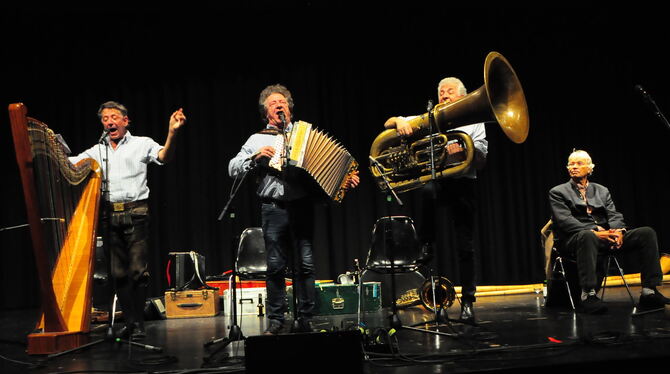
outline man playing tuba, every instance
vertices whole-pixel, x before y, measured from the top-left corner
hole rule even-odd
[[[475,226],[476,202],[475,190],[476,170],[481,168],[485,164],[488,145],[484,123],[477,123],[463,126],[453,129],[467,133],[472,138],[474,145],[474,156],[472,166],[468,171],[455,178],[431,180],[421,187],[422,203],[422,215],[418,225],[420,238],[430,255],[436,234],[435,220],[436,206],[445,206],[449,217],[454,226],[457,244],[462,292],[460,321],[474,325],[475,321],[473,305],[475,301],[476,281],[475,252],[473,240],[473,234]],[[468,93],[465,86],[458,78],[448,77],[440,81],[438,85],[438,93],[439,103],[450,103],[458,101]],[[384,124],[385,129],[395,128],[398,136],[405,137],[409,136],[416,130],[407,122],[413,117],[391,117]],[[459,142],[445,145],[449,157],[457,157],[465,153]]]

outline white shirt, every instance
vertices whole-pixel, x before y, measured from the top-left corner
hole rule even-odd
[[[68,158],[74,165],[81,160],[87,158],[95,159],[102,168],[103,176],[108,175],[109,181],[109,201],[114,202],[130,202],[149,198],[149,189],[147,183],[147,167],[149,163],[164,165],[158,159],[158,153],[164,147],[148,137],[133,136],[128,131],[115,149],[109,145],[97,144],[76,156]],[[108,165],[104,158],[109,155]],[[107,165],[110,169],[107,175]]]

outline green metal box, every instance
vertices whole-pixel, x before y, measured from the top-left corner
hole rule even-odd
[[[315,315],[325,315],[356,314],[358,311],[358,284],[351,284],[319,283],[315,285],[316,290]],[[381,301],[381,282],[365,282],[363,285],[363,311],[367,312],[380,310],[382,308]],[[289,310],[292,314],[292,286],[288,286],[287,293]]]

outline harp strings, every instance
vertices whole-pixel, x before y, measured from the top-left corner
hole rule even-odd
[[[52,279],[59,281],[54,283],[54,288],[63,288],[67,289],[73,269],[67,260],[72,255],[64,245],[66,241],[69,227],[73,217],[79,198],[82,194],[85,183],[82,183],[90,173],[90,162],[84,162],[76,167],[70,163],[62,146],[53,133],[46,125],[33,119],[29,119],[29,137],[31,142],[33,155],[33,167],[35,174],[39,210],[45,234],[48,260],[53,272]],[[62,260],[64,265],[57,266]],[[64,295],[57,292],[57,297]]]

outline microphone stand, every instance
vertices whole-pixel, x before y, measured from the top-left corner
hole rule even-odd
[[[389,192],[389,193],[386,197],[386,207],[388,218],[384,226],[384,239],[383,243],[384,253],[387,254],[388,250],[388,237],[392,229],[390,219],[391,221],[391,209],[390,204],[392,195],[401,207],[403,203],[397,195],[383,171],[382,165],[375,159],[371,156],[368,157],[382,178]],[[402,322],[399,317],[396,300],[395,264],[395,259],[394,252],[396,251],[391,249],[389,259],[391,267],[391,283],[392,305],[392,313],[389,317],[390,326],[395,329],[403,328]],[[362,298],[362,277],[359,281],[359,298]],[[359,300],[359,309],[361,302],[363,300]]]
[[[229,283],[229,289],[231,293],[231,322],[229,327],[230,331],[227,337],[214,338],[203,344],[205,348],[215,344],[223,342],[224,344],[217,349],[212,355],[224,348],[234,341],[244,340],[245,338],[240,327],[237,323],[237,299],[236,295],[237,261],[237,254],[235,249],[237,241],[237,237],[233,236],[231,251],[231,263],[233,267],[231,274],[231,280]],[[247,170],[243,172],[240,180],[231,193],[227,202],[216,221],[221,221],[226,213],[229,209],[236,195],[250,171],[252,171],[257,165],[253,159]],[[231,210],[229,216],[232,222],[236,218],[234,210]],[[230,226],[234,228],[235,225]]]
[[[635,85],[637,86],[635,87],[643,96],[653,107],[653,112],[656,117],[663,122],[668,129],[670,129],[670,124],[651,96],[639,85]]]
[[[114,317],[116,305],[116,281],[112,275],[111,270],[111,263],[109,243],[109,237],[111,221],[110,202],[109,177],[109,144],[106,139],[108,135],[109,131],[105,128],[98,142],[98,144],[105,147],[105,155],[103,160],[105,165],[103,175],[101,187],[101,194],[103,198],[103,210],[102,215],[106,221],[103,227],[103,253],[106,257],[108,275],[108,279],[111,278],[113,283],[113,295],[110,295],[110,312],[112,315],[108,316],[109,325],[107,332],[107,338],[115,338],[114,327]]]
[[[293,322],[291,328],[291,332],[301,332],[301,328],[298,313],[297,290],[298,286],[297,277],[297,272],[299,268],[299,249],[296,245],[295,235],[291,226],[289,228],[291,239],[291,250],[288,254],[290,255],[291,259],[290,263],[292,268],[291,273],[292,288],[293,290],[291,299],[293,314]],[[291,149],[289,140],[285,115],[281,110],[278,115],[282,123],[282,133],[284,140],[283,158],[281,159],[282,171],[285,180],[288,170],[290,154]],[[289,220],[292,213],[289,210]]]
[[[433,135],[434,115],[432,111],[433,107],[432,99],[428,101],[427,109],[429,120],[429,138],[430,142],[429,143],[430,157],[431,177],[431,181],[436,179],[435,165],[434,152],[434,139]]]
[[[436,323],[435,327],[439,329],[441,321],[445,321],[451,330],[453,331],[452,327],[449,323],[449,318],[444,316],[445,311],[441,305],[438,309],[437,305],[435,283],[435,277],[431,269],[431,275],[430,275],[434,309],[434,319],[431,321],[422,322],[405,328],[424,332],[447,336],[457,336],[457,334],[447,333],[436,331],[422,329],[415,327],[423,324]],[[434,184],[436,179],[435,156],[434,150],[435,150],[433,131],[436,124],[433,109],[434,105],[432,100],[429,100],[427,106],[429,129],[429,141],[430,163],[431,179],[429,183]],[[431,198],[435,201],[437,199],[436,192],[436,187],[433,185]]]

